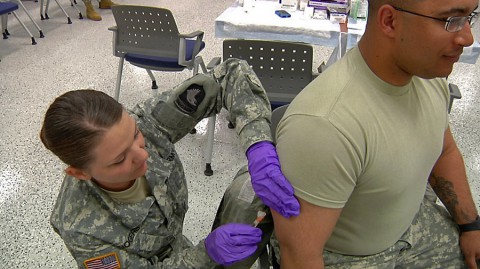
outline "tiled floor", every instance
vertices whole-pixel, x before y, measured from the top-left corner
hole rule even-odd
[[[37,38],[38,45],[30,46],[30,40],[13,16],[9,16],[9,28],[11,35],[8,40],[0,40],[0,252],[0,268],[74,268],[75,264],[60,239],[49,226],[49,215],[57,194],[65,166],[43,148],[38,138],[38,134],[43,115],[48,105],[56,96],[70,89],[92,88],[112,94],[117,72],[117,59],[111,53],[111,33],[106,29],[114,24],[110,10],[100,10],[104,20],[97,22],[78,19],[75,11],[66,0],[59,0],[72,18],[73,24],[66,24],[66,19],[53,1],[50,6],[49,21],[39,21],[39,3],[28,1],[23,2],[47,36],[41,40],[33,25],[20,9],[18,13]],[[217,121],[213,166],[215,175],[209,178],[203,175],[203,150],[206,142],[205,128],[199,128],[198,134],[186,136],[177,146],[183,160],[189,182],[190,200],[190,210],[186,217],[185,234],[195,242],[206,236],[223,192],[239,167],[246,163],[235,133],[226,127],[226,121],[223,114]],[[477,204],[480,205],[480,136],[479,132],[480,102],[480,64],[457,64],[449,80],[459,86],[464,98],[455,102],[451,118],[453,132],[464,155],[468,173]],[[221,55],[221,40],[214,37],[214,19],[235,0],[136,0],[135,3],[170,8],[174,14],[181,33],[187,33],[197,30],[204,30],[207,48],[202,54],[207,63],[212,57]],[[126,64],[120,100],[127,108],[152,94],[149,78],[145,71]],[[155,73],[161,89],[170,88],[189,76],[190,72],[186,71],[178,74]],[[316,47],[316,64],[326,59],[330,49]],[[77,0],[82,11],[84,4]],[[129,1],[120,0],[123,4]],[[478,37],[478,25],[476,31]]]

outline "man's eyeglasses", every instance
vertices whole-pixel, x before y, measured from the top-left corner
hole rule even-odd
[[[477,20],[478,20],[479,14],[478,12],[473,12],[468,16],[453,16],[446,18],[438,18],[425,15],[410,11],[391,5],[395,10],[427,18],[433,19],[439,21],[445,22],[445,30],[449,32],[457,32],[463,29],[467,20],[471,27],[472,27]]]

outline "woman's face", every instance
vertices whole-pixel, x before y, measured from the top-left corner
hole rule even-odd
[[[137,127],[135,120],[124,111],[120,122],[111,127],[103,136],[100,140],[98,145],[93,152],[93,160],[86,170],[86,174],[94,181],[103,188],[114,191],[120,191],[129,188],[133,183],[135,179],[144,175],[147,169],[146,161],[148,157],[148,153],[145,149],[145,141],[143,136]]]

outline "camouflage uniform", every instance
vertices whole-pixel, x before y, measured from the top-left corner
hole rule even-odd
[[[248,258],[227,267],[219,266],[215,268],[243,269],[250,268],[260,255],[267,251],[266,246],[269,242],[274,229],[273,218],[269,210],[255,194],[251,182],[247,166],[245,166],[239,170],[233,181],[229,186],[226,191],[220,205],[212,227],[212,230],[223,224],[230,223],[237,223],[252,224],[256,218],[259,211],[266,212],[267,214],[261,222],[256,226],[262,230],[262,241],[258,244],[258,248],[256,252]]]
[[[404,268],[413,269],[422,268],[455,269],[467,268],[459,246],[459,236],[457,230],[457,226],[444,207],[433,202],[427,197],[425,197],[416,216],[408,229],[396,243],[389,248],[377,254],[365,256],[353,256],[324,251],[324,256],[325,268],[360,269],[371,268],[369,269]]]
[[[246,62],[230,59],[218,66],[210,74],[199,74],[179,85],[175,90],[153,97],[138,105],[131,111],[146,141],[146,149],[149,154],[147,171],[145,175],[152,194],[141,202],[132,204],[118,203],[91,181],[78,180],[68,176],[64,180],[51,217],[51,223],[55,230],[62,238],[80,268],[86,268],[85,261],[101,258],[116,259],[122,268],[213,268],[217,265],[207,255],[203,240],[195,247],[182,233],[184,218],[188,208],[188,200],[186,180],[181,162],[175,150],[174,144],[189,132],[200,120],[220,111],[223,106],[230,112],[229,118],[235,125],[244,149],[259,141],[272,141],[269,124],[271,111],[265,92],[258,79]],[[204,93],[186,91],[191,84],[203,85]],[[252,223],[255,217],[247,222]]]
[[[326,269],[390,269],[396,268],[415,269],[458,269],[467,268],[459,246],[459,240],[458,227],[444,207],[436,203],[436,197],[431,189],[427,189],[425,196],[419,210],[410,226],[407,230],[396,243],[387,249],[377,254],[362,256],[345,255],[325,250],[323,253],[324,264]],[[278,263],[280,263],[280,250],[278,240],[273,236],[270,242],[273,248]]]

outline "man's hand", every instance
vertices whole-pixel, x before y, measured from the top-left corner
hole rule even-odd
[[[258,228],[253,227],[249,225],[243,224],[230,223],[225,225],[220,226],[210,233],[205,240],[205,246],[208,254],[216,263],[227,266],[251,256],[257,249],[257,244],[261,241],[262,231]]]
[[[300,208],[298,200],[294,196],[294,192],[293,188],[281,171],[279,160],[274,146],[271,142],[263,141],[253,144],[247,151],[248,166],[254,191],[265,204],[282,215],[287,218],[299,215]]]
[[[480,269],[477,265],[480,260],[480,231],[472,231],[468,232],[461,233],[460,240],[460,246],[465,258],[465,261],[469,269]]]

